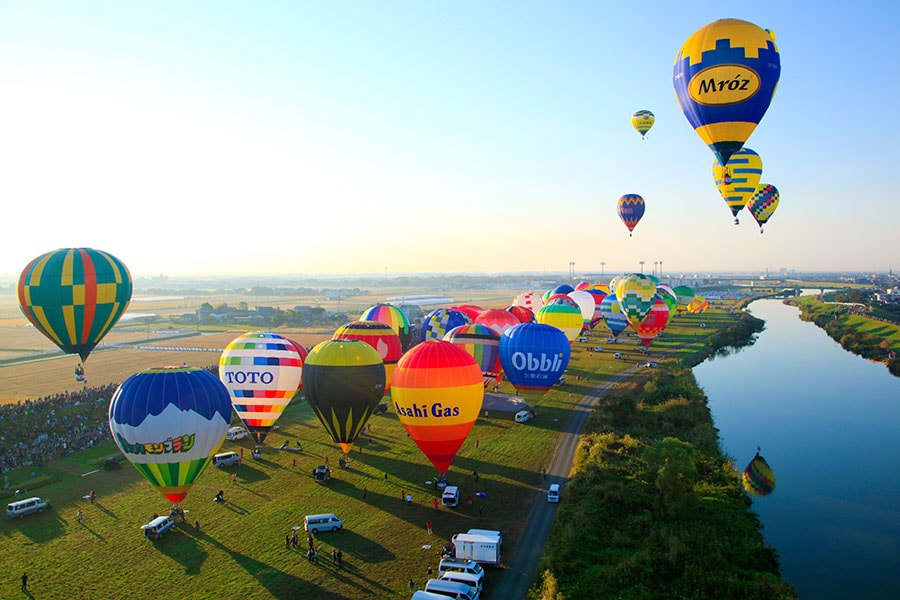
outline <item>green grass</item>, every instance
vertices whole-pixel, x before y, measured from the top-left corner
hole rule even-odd
[[[571,407],[591,388],[636,361],[657,360],[666,352],[688,353],[703,346],[702,338],[733,318],[718,310],[700,316],[677,317],[645,357],[631,341],[607,345],[605,332],[593,334],[589,345],[575,343],[566,384],[549,392],[537,407],[538,417],[524,425],[515,423],[510,413],[491,412],[489,418],[479,418],[448,472],[450,484],[462,487],[458,509],[431,508],[437,492],[425,483],[436,474],[392,412],[371,418],[371,446],[363,438],[351,454],[351,471],[338,470],[339,447],[330,440],[306,403],[291,404],[268,439],[262,461],[250,460],[251,442],[225,443],[223,450],[245,449],[245,465],[224,471],[211,466],[194,485],[184,504],[188,520],[154,543],[142,537],[140,527],[154,513],[165,514],[171,505],[124,460],[122,470],[102,471],[104,458],[119,453],[112,443],[36,468],[34,480],[25,468],[10,474],[11,488],[21,487],[53,501],[51,512],[0,522],[0,542],[5,576],[0,579],[0,598],[17,597],[20,572],[29,572],[29,590],[37,597],[154,598],[218,598],[224,595],[246,598],[359,598],[408,597],[408,579],[423,587],[428,565],[436,569],[440,547],[455,533],[475,527],[503,530],[507,558],[518,542],[524,522],[534,502],[541,498],[541,469],[548,466]],[[345,520],[345,530],[319,534],[320,564],[312,565],[306,561],[304,535],[299,549],[285,549],[284,538],[293,526],[302,525],[303,514],[335,512]],[[334,478],[326,484],[315,484],[310,472],[328,454]],[[303,442],[303,454],[275,450],[286,440],[292,445],[297,439]],[[333,567],[329,554],[336,547],[344,553],[344,567]],[[484,593],[489,597],[498,575],[489,572]],[[469,506],[464,499],[478,491],[488,495]],[[225,505],[211,502],[218,489],[225,490]],[[92,489],[98,494],[95,506],[82,497]],[[412,507],[401,500],[402,491],[413,494]],[[612,358],[615,351],[625,352],[628,363]],[[588,353],[587,346],[604,345],[602,353]],[[435,535],[427,535],[424,525],[431,519]],[[78,509],[85,513],[83,526],[75,520]],[[478,471],[481,481],[475,485],[471,471]],[[238,484],[231,484],[231,472],[238,472]],[[479,521],[477,509],[484,505],[484,519]],[[638,381],[649,375],[649,369],[635,376]],[[191,525],[200,520],[200,533]],[[503,391],[513,390],[504,380]]]

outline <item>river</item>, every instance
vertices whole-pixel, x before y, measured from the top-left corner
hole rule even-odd
[[[723,449],[742,469],[753,457],[758,446],[776,475],[776,488],[771,495],[754,499],[753,508],[761,517],[765,539],[779,552],[783,578],[794,586],[802,599],[900,598],[900,444],[900,379],[892,376],[884,365],[867,361],[842,349],[814,324],[799,320],[799,311],[776,300],[758,300],[749,307],[753,315],[766,321],[766,328],[754,345],[725,357],[718,357],[694,368],[695,377],[707,395]]]

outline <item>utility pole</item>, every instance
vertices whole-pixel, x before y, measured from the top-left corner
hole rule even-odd
[[[575,262],[570,260],[569,265],[569,275],[570,279],[574,279],[575,275]]]
[[[645,261],[641,260],[639,262],[641,269],[641,274],[643,274],[643,267],[645,263]]]
[[[661,280],[663,276],[663,261],[660,260],[659,263],[659,274],[658,276]]]
[[[605,264],[607,264],[603,261],[601,261],[601,277],[603,277],[604,273]]]

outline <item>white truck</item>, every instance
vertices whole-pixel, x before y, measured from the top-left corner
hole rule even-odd
[[[454,545],[456,558],[471,560],[483,564],[500,566],[502,539],[499,531],[491,530],[471,529],[466,533],[459,533],[451,537]]]

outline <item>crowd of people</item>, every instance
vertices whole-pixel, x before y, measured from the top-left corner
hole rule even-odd
[[[97,387],[86,387],[81,390],[56,394],[11,404],[0,405],[0,469],[3,473],[22,467],[39,466],[43,463],[95,445],[111,438],[108,422],[109,402],[117,386],[111,384]]]

